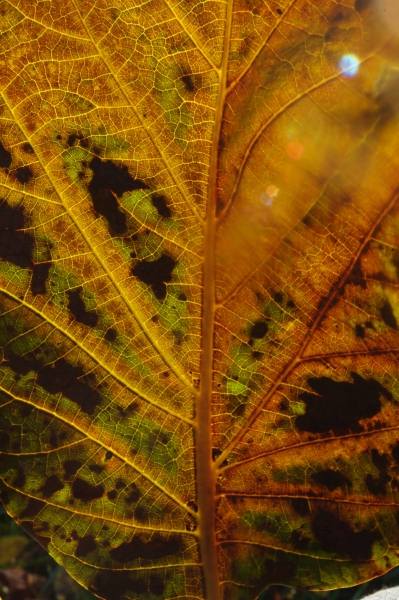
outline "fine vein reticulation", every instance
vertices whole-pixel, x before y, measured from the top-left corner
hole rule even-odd
[[[274,582],[317,591],[351,586],[384,573],[399,563],[399,425],[398,421],[399,275],[399,32],[397,7],[389,0],[312,1],[182,0],[50,1],[6,0],[1,7],[0,146],[0,498],[7,512],[26,528],[81,585],[103,600],[255,600]]]

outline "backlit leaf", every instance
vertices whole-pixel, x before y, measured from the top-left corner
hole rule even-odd
[[[4,0],[1,6],[0,204],[1,488],[5,510],[35,536],[78,582],[105,600],[135,599],[255,600],[269,584],[282,583],[313,591],[354,585],[383,573],[399,563],[399,384],[397,379],[399,342],[399,14],[395,0],[255,0],[113,0]]]

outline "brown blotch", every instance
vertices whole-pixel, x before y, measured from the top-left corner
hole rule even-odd
[[[12,156],[10,152],[5,148],[1,141],[0,142],[0,168],[9,168],[11,164],[12,160]]]
[[[348,556],[353,560],[357,562],[371,559],[372,547],[373,543],[376,539],[376,534],[372,531],[365,529],[359,531],[355,531],[350,524],[343,520],[335,514],[323,509],[319,509],[314,515],[312,519],[312,531],[321,547],[328,552],[341,555]]]
[[[352,484],[350,480],[343,474],[338,471],[331,469],[324,469],[316,472],[312,473],[311,478],[316,484],[321,485],[327,487],[331,491],[332,491],[339,487],[346,488],[344,487],[350,488]]]
[[[31,180],[33,176],[33,172],[31,168],[28,166],[21,166],[23,167],[18,167],[15,172],[15,176],[19,183],[23,184],[27,184]]]
[[[80,478],[74,480],[72,487],[72,493],[75,498],[86,502],[97,499],[103,496],[104,492],[104,486],[100,484],[101,485],[93,485],[84,480]]]
[[[56,475],[51,475],[53,476],[48,477],[40,490],[42,493],[44,497],[48,498],[58,491],[62,489],[63,489],[64,485]]]
[[[92,535],[87,535],[80,539],[76,548],[76,557],[84,557],[88,554],[93,551],[97,548],[97,543]]]
[[[70,459],[72,460],[65,460],[63,464],[66,479],[71,478],[82,465],[81,461]]]
[[[30,499],[24,510],[20,513],[19,518],[22,519],[29,519],[36,516],[40,511],[41,509],[45,507],[45,503],[39,500],[35,499]]]
[[[111,558],[121,563],[126,563],[138,558],[149,559],[156,559],[168,556],[180,554],[183,549],[183,545],[180,536],[176,535],[164,536],[157,533],[148,538],[143,535],[136,536],[129,542],[125,542],[110,551]]]

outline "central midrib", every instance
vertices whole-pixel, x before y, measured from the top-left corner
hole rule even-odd
[[[214,318],[215,296],[215,271],[216,187],[218,164],[218,143],[220,136],[226,87],[227,71],[232,15],[232,0],[229,0],[226,10],[226,22],[222,63],[219,73],[220,83],[217,103],[209,172],[205,238],[203,278],[202,334],[200,376],[200,392],[197,398],[196,409],[196,438],[195,442],[199,527],[201,560],[203,567],[205,595],[207,600],[220,600],[220,593],[216,547],[215,523],[216,511],[215,497],[216,485],[215,470],[212,457],[211,415],[212,411]]]

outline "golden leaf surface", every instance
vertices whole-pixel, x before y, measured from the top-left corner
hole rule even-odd
[[[5,0],[1,5],[0,223],[1,351],[0,475],[3,505],[77,581],[103,599],[255,600],[271,582],[315,590],[349,586],[383,573],[399,563],[399,385],[398,381],[399,319],[399,13],[394,0],[206,0],[50,0]]]

